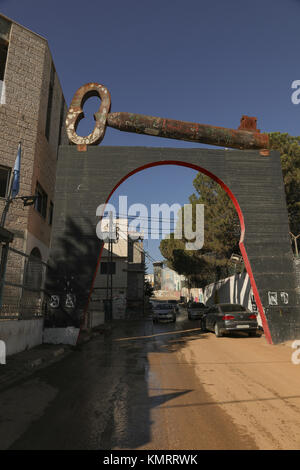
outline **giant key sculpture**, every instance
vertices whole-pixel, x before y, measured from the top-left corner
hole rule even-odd
[[[157,117],[125,112],[118,112],[110,113],[111,99],[108,89],[103,85],[96,83],[88,83],[79,88],[75,94],[71,103],[66,120],[66,128],[68,137],[71,143],[77,144],[79,150],[85,150],[87,145],[97,145],[103,140],[107,126],[123,131],[149,135],[154,136],[208,144],[230,148],[260,150],[261,154],[268,155],[269,143],[269,139],[267,134],[260,133],[256,126],[257,119],[254,117],[242,116],[241,123],[237,130],[233,129]],[[86,100],[93,96],[98,96],[101,100],[101,104],[99,109],[94,115],[96,123],[92,133],[87,136],[83,137],[77,135],[76,130],[79,122],[84,116],[82,108]]]

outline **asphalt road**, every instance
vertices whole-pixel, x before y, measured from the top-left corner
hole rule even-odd
[[[188,321],[182,309],[175,324],[152,324],[150,319],[119,324],[114,328],[113,333],[93,340],[55,364],[40,370],[26,380],[0,393],[0,449],[217,449],[300,448],[300,366],[293,365],[290,359],[292,351],[288,346],[269,346],[263,338],[248,338],[242,334],[229,338],[217,338],[211,333],[200,332],[197,321]]]

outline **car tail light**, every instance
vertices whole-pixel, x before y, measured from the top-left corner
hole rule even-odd
[[[224,315],[222,318],[222,320],[233,320],[236,318],[232,315]]]
[[[251,314],[249,317],[249,319],[253,320],[256,319],[256,315],[255,314]]]

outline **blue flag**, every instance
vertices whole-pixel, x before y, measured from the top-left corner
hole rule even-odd
[[[21,143],[19,143],[17,156],[16,159],[13,172],[12,191],[12,198],[16,197],[19,191],[20,177],[21,157]]]

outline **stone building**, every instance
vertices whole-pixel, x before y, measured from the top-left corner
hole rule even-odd
[[[44,262],[48,260],[54,202],[54,192],[58,144],[68,143],[64,129],[64,120],[67,110],[65,101],[49,48],[47,40],[0,14],[0,85],[1,93],[0,116],[0,209],[2,213],[7,194],[9,180],[17,154],[18,142],[22,141],[22,153],[20,187],[19,196],[39,194],[40,196],[35,206],[23,207],[22,201],[16,201],[11,206],[6,221],[5,227],[14,233],[14,247],[29,254],[34,250]]]
[[[109,248],[109,244],[105,242],[102,253],[101,260],[95,281],[93,295],[93,299],[100,301],[107,299],[112,299],[113,312],[113,318],[124,318],[126,310],[131,311],[137,308],[141,314],[143,310],[144,292],[145,258],[143,247],[143,237],[141,233],[128,232],[128,219],[115,219],[114,224],[119,235],[117,240],[112,245],[111,251]],[[100,305],[92,302],[91,309],[98,310]],[[134,235],[133,239],[130,235]]]
[[[43,301],[41,291],[45,277],[45,264],[48,260],[50,245],[54,202],[54,195],[58,149],[59,144],[68,144],[64,127],[67,108],[60,83],[46,39],[22,26],[14,21],[0,14],[0,194],[0,215],[2,214],[9,191],[9,184],[17,154],[19,141],[22,148],[19,197],[34,195],[38,196],[34,205],[24,207],[22,199],[15,200],[10,206],[4,226],[15,237],[9,247],[4,286],[0,284],[0,339],[7,341],[8,355],[41,342],[42,334],[42,320],[28,320],[35,316]],[[3,258],[5,245],[0,243],[1,253],[1,271],[5,265]],[[12,317],[25,322],[3,321]],[[14,344],[7,339],[14,337]]]

